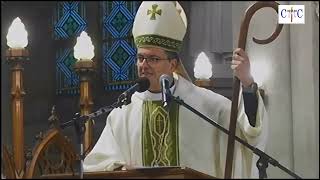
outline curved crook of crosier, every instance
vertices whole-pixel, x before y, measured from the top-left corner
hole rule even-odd
[[[279,3],[272,1],[268,2],[259,2],[254,5],[251,10],[252,12],[253,13],[248,13],[248,16],[252,15],[249,17],[247,17],[251,19],[252,16],[255,12],[260,9],[264,7],[269,7],[273,8],[278,14],[278,7]],[[278,24],[275,31],[273,33],[269,38],[262,40],[258,39],[254,37],[252,38],[255,43],[260,44],[267,44],[275,40],[279,35],[283,27],[283,24]]]

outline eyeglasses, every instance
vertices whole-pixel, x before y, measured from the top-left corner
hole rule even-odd
[[[169,58],[163,59],[160,58],[155,56],[147,57],[143,57],[145,56],[138,55],[137,58],[137,62],[139,63],[143,63],[144,60],[146,60],[147,64],[150,65],[154,65],[163,60],[170,60]]]

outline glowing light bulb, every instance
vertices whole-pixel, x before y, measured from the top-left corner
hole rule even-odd
[[[77,39],[77,42],[74,48],[74,57],[79,60],[88,61],[88,60],[90,61],[94,56],[94,47],[92,43],[91,39],[84,30]]]
[[[212,66],[209,60],[209,59],[204,52],[201,52],[198,56],[196,62],[195,60],[194,75],[197,79],[210,79],[210,78],[212,75]]]
[[[18,17],[14,19],[11,25],[8,30],[8,33],[6,37],[7,39],[7,45],[11,48],[16,49],[20,49],[25,48],[28,44],[28,37],[27,39],[28,34],[23,23],[22,23],[20,18]]]

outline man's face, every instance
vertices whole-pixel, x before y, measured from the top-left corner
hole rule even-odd
[[[149,90],[153,92],[159,92],[161,88],[160,85],[159,79],[162,74],[172,75],[177,65],[177,61],[178,60],[174,59],[169,60],[164,50],[159,48],[138,48],[137,57],[137,62],[138,76],[141,77],[146,77],[148,78],[150,82],[150,86]]]

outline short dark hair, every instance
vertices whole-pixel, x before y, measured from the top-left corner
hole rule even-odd
[[[173,59],[177,59],[178,62],[180,58],[179,59],[179,54],[177,52],[165,50],[165,54],[167,55],[168,59],[171,59],[169,60]]]

